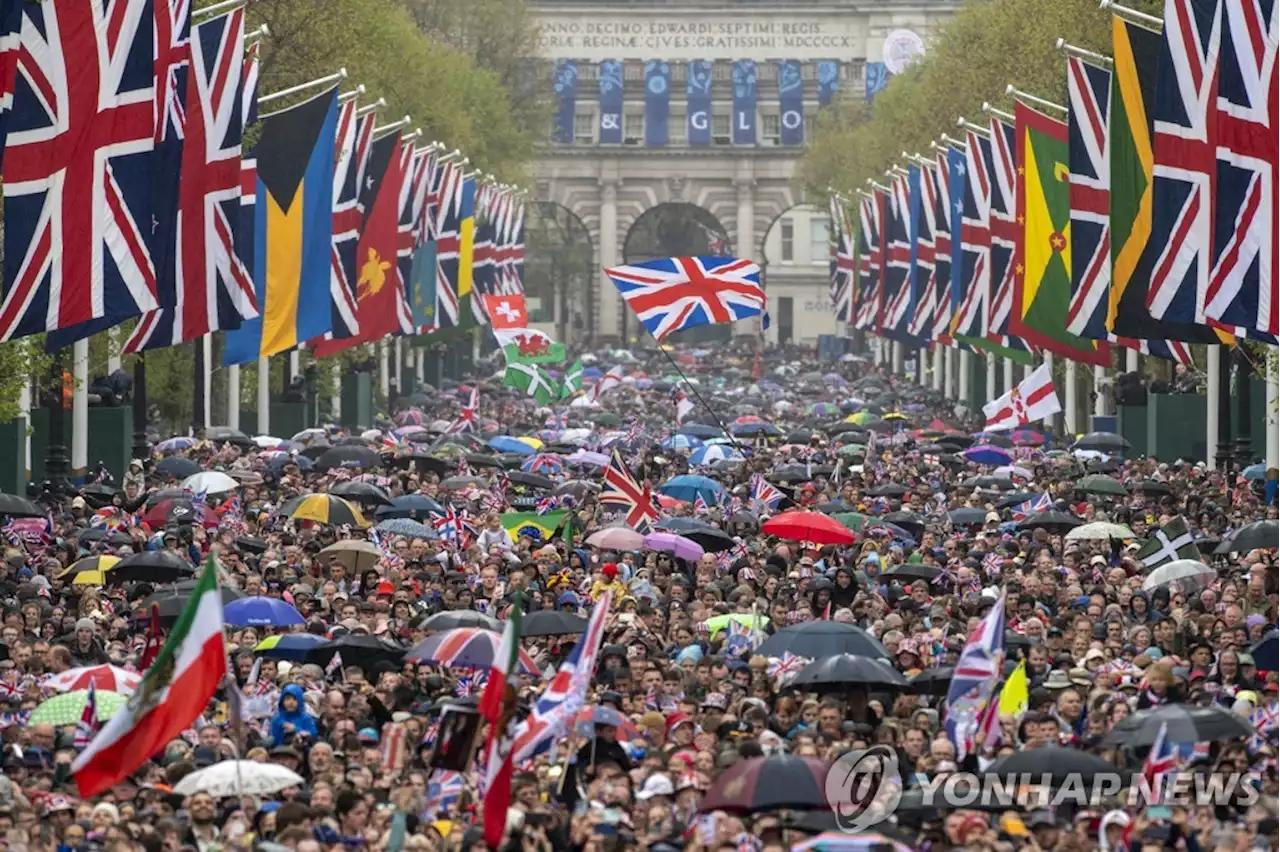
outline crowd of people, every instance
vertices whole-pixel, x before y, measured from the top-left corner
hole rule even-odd
[[[418,659],[408,651],[444,629],[487,625],[500,632],[514,607],[581,625],[607,594],[611,607],[585,700],[588,717],[515,769],[504,850],[972,849],[977,850],[1277,850],[1276,475],[1227,477],[1195,460],[1125,458],[1121,442],[1084,449],[1038,425],[990,436],[935,392],[853,355],[815,369],[813,353],[639,349],[585,356],[589,376],[621,363],[626,377],[604,395],[588,390],[560,407],[540,408],[487,373],[398,400],[371,432],[325,426],[290,437],[249,439],[223,430],[158,443],[154,458],[135,460],[123,480],[51,499],[48,519],[10,520],[0,576],[3,774],[0,778],[0,837],[11,851],[204,852],[230,849],[303,852],[482,850],[483,773],[474,758],[457,770],[435,767],[444,709],[474,706],[486,669]],[[213,555],[225,600],[265,597],[298,614],[294,624],[227,625],[225,639],[233,678],[188,730],[105,795],[80,799],[72,772],[86,691],[66,689],[93,680],[99,716],[126,701],[146,656],[181,609],[183,582]],[[1071,752],[1141,776],[1152,738],[1113,735],[1136,718],[1173,707],[1187,710],[1161,733],[1177,743],[1175,770],[1209,777],[1238,771],[1255,794],[1237,802],[1146,804],[1117,795],[1090,803],[912,807],[911,795],[934,780],[1026,754]],[[1002,601],[1006,614],[995,680],[1027,684],[988,737],[950,723],[947,698],[968,640]],[[846,834],[818,768],[879,745],[896,758],[903,797],[883,820]],[[599,502],[603,467],[616,456],[658,505],[658,527],[680,534],[629,546],[627,511]],[[296,772],[299,782],[264,794],[181,783],[192,774],[234,758]],[[522,639],[534,669],[519,680],[524,713],[582,635],[552,631]],[[112,576],[113,560],[167,553],[184,571],[126,583]],[[813,511],[848,533],[770,534],[769,517]],[[1189,555],[1210,571],[1157,573]],[[306,494],[324,495],[326,518],[299,509]],[[1071,534],[1084,524],[1113,526],[1094,537]],[[477,387],[478,411],[460,417]]]

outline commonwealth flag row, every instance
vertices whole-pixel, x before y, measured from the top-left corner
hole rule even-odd
[[[238,364],[306,345],[322,356],[393,334],[413,334],[489,322],[483,295],[523,293],[524,200],[514,188],[478,181],[464,158],[436,143],[418,148],[407,120],[376,127],[378,104],[360,105],[357,92],[339,93],[344,72],[295,88],[311,97],[270,112],[280,97],[257,97],[259,33],[245,34],[244,8],[204,17],[186,0],[0,0],[0,128],[5,228],[0,341],[48,331],[51,350],[136,317],[124,351],[139,352],[225,332],[224,363]]]
[[[850,199],[832,196],[831,295],[840,322],[917,347],[938,344],[987,351],[1025,363],[1040,351],[1091,364],[1110,365],[1112,343],[1188,364],[1190,343],[1230,343],[1242,336],[1275,344],[1280,328],[1280,298],[1277,294],[1277,5],[1225,0],[1166,0],[1163,21],[1121,9],[1113,19],[1111,57],[1065,45],[1068,105],[1020,95],[1012,113],[989,107],[983,123],[961,121],[962,137],[942,136],[928,155],[912,156]]]

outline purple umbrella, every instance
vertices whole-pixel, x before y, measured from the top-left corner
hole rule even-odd
[[[704,549],[692,540],[673,533],[658,532],[646,535],[643,541],[644,547],[650,550],[669,553],[676,557],[690,561],[700,558],[704,554]]]
[[[977,444],[965,450],[964,455],[969,460],[980,464],[995,465],[1009,465],[1012,459],[1009,452],[1003,448],[987,444]]]

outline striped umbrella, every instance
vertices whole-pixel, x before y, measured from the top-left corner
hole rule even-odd
[[[460,627],[430,636],[420,642],[406,654],[408,659],[454,668],[487,669],[491,667],[502,638],[501,634],[494,631],[472,627]],[[520,673],[536,677],[540,676],[540,671],[534,659],[525,651],[520,650]]]
[[[342,498],[327,494],[310,494],[289,502],[281,507],[281,513],[298,520],[310,520],[318,523],[332,525],[349,525],[364,528],[368,523],[358,508],[353,504]]]

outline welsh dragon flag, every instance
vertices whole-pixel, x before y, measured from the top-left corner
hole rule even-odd
[[[127,705],[106,723],[71,766],[82,799],[98,795],[124,779],[194,723],[220,685],[228,669],[223,637],[224,620],[215,560],[210,556],[183,610],[156,659]]]
[[[521,609],[518,601],[511,609],[505,627],[501,643],[495,654],[478,709],[489,726],[485,766],[486,773],[483,804],[484,839],[489,848],[496,849],[500,844],[505,830],[507,810],[510,803],[513,766],[511,754],[516,722],[512,717],[515,707],[520,645]]]
[[[493,334],[503,350],[507,363],[525,363],[529,364],[560,363],[564,361],[566,356],[566,348],[564,344],[553,340],[548,334],[537,329],[527,328],[493,330]]]

